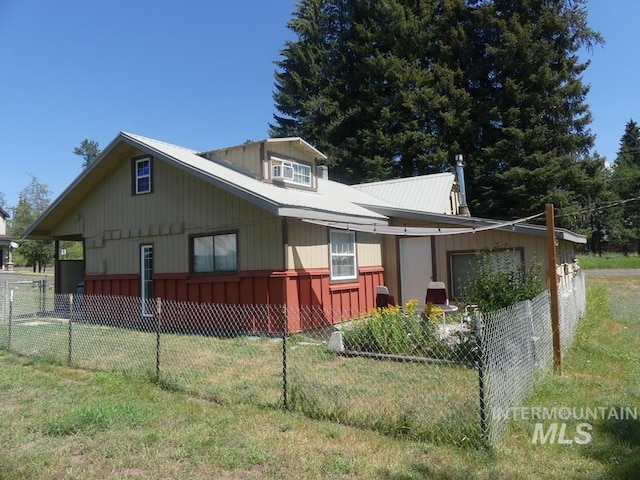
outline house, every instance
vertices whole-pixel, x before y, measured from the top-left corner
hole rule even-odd
[[[12,249],[18,246],[14,241],[13,237],[7,235],[7,220],[10,216],[4,209],[0,208],[0,270],[6,270],[10,271],[13,269],[12,254]]]
[[[375,287],[385,283],[398,299],[423,298],[428,280],[444,280],[455,294],[459,274],[464,273],[465,261],[475,250],[502,245],[516,248],[525,262],[545,252],[545,228],[473,218],[465,214],[464,184],[449,173],[351,186],[328,180],[325,155],[300,138],[274,138],[206,152],[199,152],[122,131],[52,204],[26,232],[26,238],[83,241],[84,262],[68,262],[56,259],[56,292],[71,292],[81,280],[86,294],[119,295],[203,303],[282,305],[295,308],[322,306],[328,313],[328,324],[375,306]],[[289,318],[289,331],[298,331],[309,327],[299,315]],[[582,237],[561,230],[559,241],[582,243]]]

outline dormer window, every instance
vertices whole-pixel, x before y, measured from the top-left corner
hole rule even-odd
[[[288,183],[304,186],[311,187],[311,166],[290,160],[287,160],[271,157],[271,180],[279,180]]]

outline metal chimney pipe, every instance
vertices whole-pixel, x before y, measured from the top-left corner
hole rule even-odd
[[[466,192],[464,171],[463,156],[462,154],[455,154],[456,166],[456,172],[460,190],[461,204],[467,206]]]

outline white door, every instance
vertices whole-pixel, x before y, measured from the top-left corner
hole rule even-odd
[[[400,267],[401,291],[401,298],[403,306],[408,301],[412,299],[417,300],[419,305],[423,305],[425,301],[426,291],[428,282],[432,281],[433,274],[431,244],[431,237],[412,237],[410,238],[399,238]]]
[[[140,281],[141,313],[145,316],[149,316],[153,315],[153,245],[142,245],[140,252]]]

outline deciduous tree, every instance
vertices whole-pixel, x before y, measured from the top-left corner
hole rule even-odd
[[[18,204],[14,211],[14,215],[11,226],[11,231],[12,235],[18,238],[22,236],[30,225],[45,211],[50,202],[50,192],[48,188],[45,184],[40,183],[36,177],[32,175],[30,183],[19,194],[19,199]],[[53,247],[51,241],[21,240],[20,245],[17,250],[17,254],[23,258],[27,264],[33,266],[33,271],[42,271],[53,258]]]

